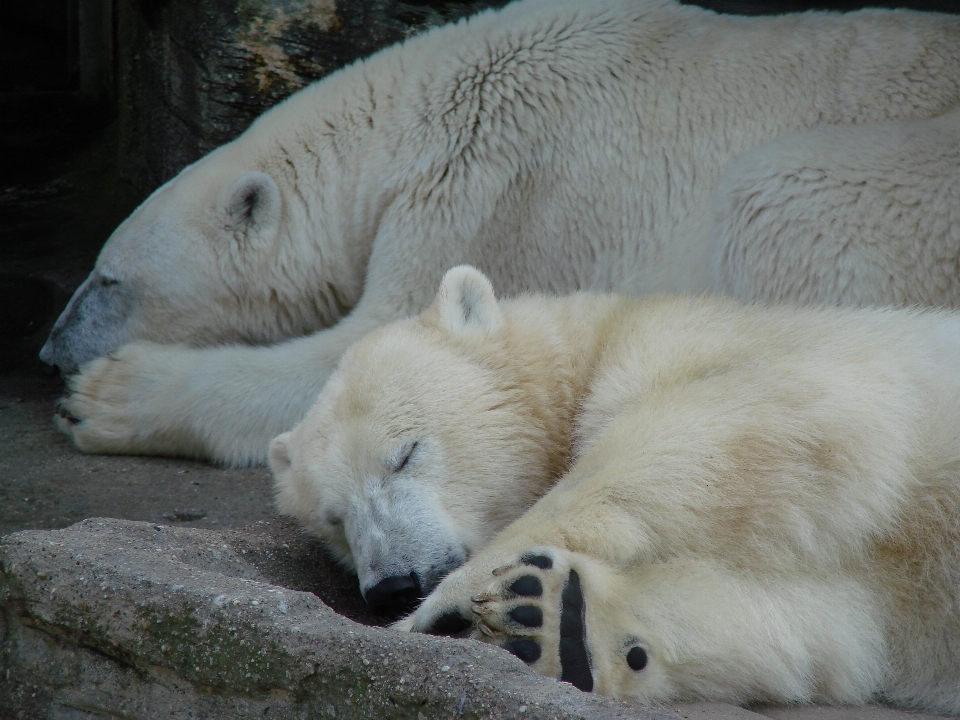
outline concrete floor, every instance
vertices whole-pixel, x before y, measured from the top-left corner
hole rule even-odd
[[[83,455],[54,427],[52,420],[53,407],[62,390],[61,380],[24,371],[0,376],[0,536],[22,529],[61,528],[90,517],[101,516],[187,526],[213,528],[247,525],[274,516],[270,472],[265,469],[220,469],[204,463],[158,458]]]

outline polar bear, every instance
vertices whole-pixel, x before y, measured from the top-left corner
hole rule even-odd
[[[418,36],[321,80],[264,114],[241,136],[191,166],[157,191],[117,229],[52,331],[40,357],[74,375],[56,421],[83,451],[187,455],[238,465],[264,462],[270,440],[302,419],[347,347],[375,327],[424,310],[446,269],[464,262],[481,268],[504,297],[528,291],[613,290],[628,293],[730,291],[738,297],[840,303],[960,304],[960,223],[953,221],[960,194],[960,17],[904,11],[815,12],[773,17],[731,17],[667,0],[520,0],[512,5]]]
[[[435,303],[420,316],[376,330],[351,349],[302,423],[273,442],[270,451],[279,508],[315,531],[344,563],[356,569],[367,600],[408,602],[417,593],[430,593],[399,629],[470,636],[504,647],[540,672],[604,694],[650,702],[693,700],[859,703],[874,699],[947,713],[960,713],[960,392],[960,314],[944,311],[772,308],[707,298],[635,298],[597,294],[496,301],[490,281],[473,268],[458,267],[446,274]]]

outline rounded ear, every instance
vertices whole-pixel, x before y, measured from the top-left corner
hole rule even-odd
[[[281,205],[281,198],[278,186],[270,175],[256,170],[243,174],[231,187],[226,205],[227,225],[233,232],[249,237],[253,235],[261,236],[270,234],[276,227],[279,221]]]
[[[435,303],[442,325],[454,334],[473,331],[495,332],[503,325],[503,316],[490,281],[477,269],[465,265],[452,268],[445,275],[441,283]]]
[[[292,464],[290,443],[292,432],[287,432],[276,437],[271,443],[268,456],[269,466],[274,477],[274,497],[276,508],[281,514],[293,516],[305,521],[306,517],[305,513],[309,504],[303,496],[302,486],[297,480],[297,476],[292,470]]]
[[[290,445],[291,432],[286,432],[273,439],[269,447],[268,460],[270,469],[277,481],[281,481],[289,471],[292,464],[290,453]]]

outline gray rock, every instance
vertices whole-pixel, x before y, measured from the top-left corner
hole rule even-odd
[[[221,532],[110,519],[91,519],[62,530],[18,532],[0,540],[0,716],[50,719],[248,717],[293,718],[677,718],[672,712],[634,706],[579,692],[571,686],[537,675],[503,650],[472,641],[403,634],[354,621],[376,622],[363,605],[353,579],[338,571],[312,540],[284,521],[263,522],[246,529]]]

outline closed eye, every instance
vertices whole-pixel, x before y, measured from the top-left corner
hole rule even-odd
[[[401,449],[401,456],[395,467],[394,472],[399,472],[404,469],[417,449],[418,447],[418,441],[413,441]]]

